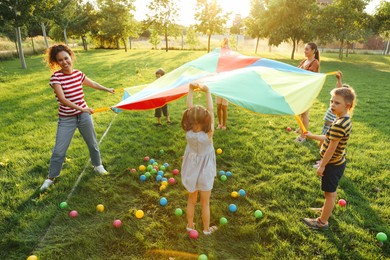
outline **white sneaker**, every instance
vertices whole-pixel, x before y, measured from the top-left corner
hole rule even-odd
[[[105,169],[103,166],[104,165],[98,165],[100,166],[95,166],[94,169],[94,171],[102,175],[106,175],[109,174]]]
[[[54,182],[54,181],[50,179],[46,179],[40,189],[42,191],[43,191],[49,188]]]

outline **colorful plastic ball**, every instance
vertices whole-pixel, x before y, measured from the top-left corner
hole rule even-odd
[[[158,166],[158,162],[155,161],[153,164],[153,166]]]
[[[162,183],[160,184],[167,186],[168,184],[168,182],[163,180],[162,179]]]
[[[220,148],[217,149],[217,154],[222,154],[222,149]]]
[[[148,165],[146,169],[149,171],[150,171],[154,168],[153,167],[152,165]]]
[[[387,236],[384,232],[381,232],[377,233],[376,237],[378,241],[383,242],[387,241]]]
[[[237,206],[234,204],[230,204],[228,208],[230,212],[236,212],[237,210]]]
[[[157,170],[158,172],[159,168],[156,164],[154,167],[153,165],[153,169]]]
[[[237,191],[233,191],[231,194],[231,197],[236,198],[239,196],[238,192]]]
[[[207,255],[203,254],[202,254],[198,256],[198,260],[208,260],[208,259]]]
[[[231,177],[232,175],[233,174],[229,171],[226,171],[225,175],[228,177]]]
[[[339,206],[344,207],[345,207],[347,203],[344,199],[340,199],[338,202]]]
[[[69,207],[68,206],[67,202],[61,202],[59,206],[60,206],[61,209],[65,209]]]
[[[225,171],[221,170],[220,172],[219,170],[219,175],[225,175]]]
[[[116,228],[120,228],[122,225],[122,221],[118,219],[116,219],[115,221],[114,219],[113,226]]]
[[[242,189],[239,190],[239,195],[242,196],[246,196],[246,191]]]
[[[132,173],[136,173],[136,169],[134,168],[133,168],[129,171]]]
[[[162,149],[160,149],[159,152],[160,155],[164,154],[164,150]]]
[[[286,130],[289,132],[292,130],[291,127],[287,127]]]
[[[189,237],[193,239],[197,239],[199,236],[199,234],[197,230],[191,230],[189,233]]]
[[[76,218],[78,216],[78,212],[75,210],[73,210],[69,212],[69,216],[73,218]]]
[[[182,216],[183,212],[181,208],[176,208],[175,211],[175,215],[178,216]]]
[[[227,180],[227,176],[225,175],[221,175],[220,178],[221,181],[225,182]]]
[[[135,214],[136,218],[140,219],[144,217],[144,212],[141,210],[137,210]]]
[[[260,219],[258,218],[262,218],[263,214],[261,210],[256,210],[254,214],[255,218]]]
[[[163,196],[160,200],[160,205],[162,206],[166,206],[168,202],[168,200],[164,197]]]
[[[228,221],[225,217],[221,217],[220,220],[220,224],[223,225],[227,224],[228,222]]]
[[[162,177],[163,175],[164,177],[164,172],[160,170],[156,173]]]
[[[104,212],[105,208],[103,204],[99,204],[96,206],[96,210],[99,212]]]
[[[168,163],[164,163],[163,165],[166,169],[167,167],[168,169],[169,165]]]
[[[175,169],[171,172],[175,175],[178,175],[179,174],[179,170],[177,169]]]
[[[141,175],[140,176],[140,181],[142,182],[146,181],[147,177],[143,174]]]
[[[155,162],[155,160],[154,159],[150,159],[149,162],[150,164],[154,164]]]
[[[145,156],[143,160],[145,161],[149,161],[150,160],[149,156]]]
[[[169,178],[168,182],[169,180],[169,184],[173,185],[173,184],[177,183],[176,182],[175,178],[171,177],[172,178]]]
[[[156,181],[158,181],[158,182],[162,180],[162,176],[158,175],[156,177]]]
[[[161,185],[159,189],[161,191],[165,190],[167,187],[166,185]]]
[[[165,171],[166,170],[165,166],[161,165],[163,166],[160,166],[160,170]]]
[[[148,180],[150,178],[151,174],[150,172],[145,172],[145,174],[144,174]]]
[[[153,168],[150,172],[153,174],[156,174],[157,172],[157,170]]]
[[[165,177],[163,177],[162,180],[162,182],[167,182],[168,185],[168,179]]]
[[[146,167],[144,165],[140,165],[139,168],[140,171],[145,171]]]
[[[35,255],[31,255],[26,259],[29,260],[38,260],[38,257]]]

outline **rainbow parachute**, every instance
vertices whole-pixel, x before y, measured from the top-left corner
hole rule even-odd
[[[126,88],[123,100],[112,108],[127,110],[144,110],[157,108],[182,97],[188,93],[188,84],[195,81],[207,85],[212,94],[226,99],[230,102],[246,109],[263,114],[288,115],[298,115],[309,109],[322,88],[326,78],[326,74],[307,71],[287,64],[259,57],[244,56],[227,48],[219,48],[197,59],[187,63],[168,73],[150,84]]]

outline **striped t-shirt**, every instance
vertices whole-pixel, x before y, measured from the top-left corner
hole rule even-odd
[[[335,165],[340,165],[345,162],[346,150],[347,141],[348,141],[352,127],[352,123],[349,116],[337,118],[331,126],[329,130],[326,134],[326,138],[321,147],[320,152],[321,157],[323,157],[325,153],[329,146],[330,140],[340,140],[335,151],[328,163]]]
[[[332,113],[332,111],[330,107],[329,107],[324,117],[324,121],[332,122],[336,119],[336,115]]]
[[[65,74],[60,71],[56,71],[51,77],[50,81],[50,85],[57,84],[61,85],[65,98],[77,105],[83,108],[87,108],[88,107],[84,99],[84,93],[82,87],[82,85],[85,79],[85,74],[77,70],[73,70],[71,74]],[[59,101],[56,94],[56,98],[59,105],[58,115],[64,117],[73,116],[82,113],[81,111],[66,106]]]

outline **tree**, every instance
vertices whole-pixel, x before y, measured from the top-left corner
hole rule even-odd
[[[222,8],[218,4],[216,0],[197,0],[196,10],[195,15],[196,20],[199,22],[196,26],[196,30],[208,36],[208,52],[210,52],[210,43],[211,35],[215,33],[223,33],[225,25],[228,19],[229,13],[223,13]]]
[[[155,31],[161,32],[164,36],[165,41],[166,45],[166,52],[168,52],[168,36],[178,36],[178,27],[175,21],[178,16],[178,9],[176,1],[172,0],[152,0],[148,7],[149,11],[146,22],[147,27],[151,26]]]
[[[54,22],[58,27],[62,29],[64,40],[66,45],[68,45],[67,29],[72,25],[76,18],[76,14],[78,13],[79,8],[77,0],[60,0],[57,5],[53,8],[53,18]]]
[[[34,21],[32,22],[39,24],[41,28],[43,37],[44,37],[44,41],[47,49],[49,47],[46,30],[49,25],[52,21],[54,17],[54,13],[53,11],[56,5],[58,4],[59,0],[46,0],[44,1],[37,1],[37,3],[36,7],[34,11]]]
[[[256,39],[256,42],[255,53],[257,53],[259,41],[262,38],[268,37],[269,33],[266,26],[267,26],[267,18],[269,14],[268,13],[266,9],[266,4],[264,0],[251,0],[251,4],[250,12],[249,16],[245,19],[245,24],[247,28],[247,34]]]
[[[292,41],[293,47],[291,54],[291,59],[294,59],[295,48],[300,41],[307,41],[315,37],[315,29],[313,29],[313,23],[318,7],[315,0],[269,0],[267,6],[267,18],[265,27],[267,28],[269,37],[269,43],[276,46],[285,41]]]
[[[194,26],[189,26],[189,27],[187,31],[186,38],[186,42],[191,48],[192,49],[197,48],[195,47],[199,45],[199,40],[193,27]]]
[[[378,25],[377,31],[382,37],[383,38],[387,40],[383,54],[385,55],[390,53],[390,2],[386,1],[381,1],[380,5],[376,12],[375,17],[376,20]]]
[[[157,49],[157,45],[160,44],[161,40],[160,40],[158,32],[156,30],[152,30],[152,32],[149,40],[152,45],[153,45],[155,50]]]

